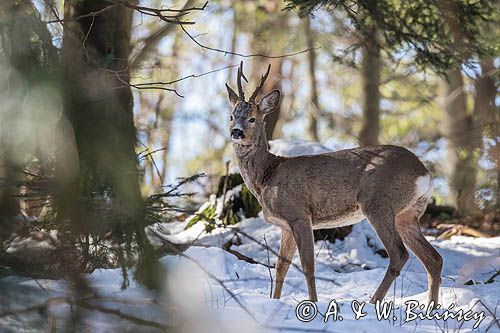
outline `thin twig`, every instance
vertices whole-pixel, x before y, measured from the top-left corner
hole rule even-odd
[[[275,268],[269,264],[267,265],[263,263],[259,262],[254,259],[243,254],[233,249],[231,249],[231,246],[235,244],[230,240],[224,244],[222,248],[225,251],[235,256],[240,260],[244,261],[251,264],[256,264],[261,265],[267,267],[270,271],[270,268]]]
[[[222,205],[222,210],[221,217],[219,217],[223,220],[223,224],[227,224],[227,217],[226,219],[227,210],[232,207],[227,207],[226,204],[226,197],[228,189],[229,173],[229,167],[230,161],[226,161],[225,165],[226,171],[223,188]]]
[[[260,323],[254,315],[228,287],[225,284],[222,280],[218,278],[203,267],[201,264],[191,257],[181,252],[180,250],[168,243],[163,243],[168,247],[174,252],[178,255],[184,258],[193,263],[206,274],[212,279],[216,281],[230,296],[234,298],[236,302],[256,323]]]
[[[149,157],[151,161],[160,180],[161,184],[163,184],[163,179],[158,167],[154,158],[152,155],[152,153],[149,153],[144,156],[145,157]],[[141,145],[145,147],[146,151],[149,151],[149,147],[146,145],[140,140],[137,141],[141,144]]]
[[[240,228],[236,227],[227,227],[233,230],[237,233],[242,235],[247,238],[259,245],[264,249],[267,247],[252,236],[242,231]],[[341,285],[334,280],[330,278],[325,278],[317,275],[316,279],[318,280],[327,281],[332,283],[338,286],[340,286]],[[304,275],[304,273],[300,266],[299,266],[291,261],[290,260],[290,265],[295,268],[300,272]],[[280,255],[275,251],[269,247],[269,251],[275,255],[278,256]]]
[[[48,308],[49,306],[53,304],[57,304],[69,302],[69,299],[66,297],[56,297],[45,300],[44,302],[20,309],[8,310],[4,312],[0,313],[0,318],[8,316],[21,314],[34,311],[41,310]]]
[[[486,305],[482,300],[478,300],[476,303],[476,304],[479,303],[491,314],[493,318],[492,323],[496,323],[496,324],[500,330],[500,322],[496,316],[496,311],[494,312],[488,307]],[[474,308],[474,306],[470,308]]]
[[[268,268],[269,275],[270,279],[270,296],[268,297],[272,298],[273,290],[273,279],[270,267],[270,260],[269,247],[264,233],[264,241],[266,245],[267,254]]]
[[[87,59],[91,58],[89,56],[85,45],[88,38],[94,25],[95,19],[95,15],[92,15],[92,20],[88,30],[84,38],[82,43],[82,47],[85,52],[86,57]]]
[[[139,159],[143,159],[152,155],[158,152],[160,152],[165,150],[169,147],[164,147],[151,151],[148,150],[150,149],[145,149],[144,151],[140,153],[138,157]]]
[[[190,25],[195,24],[195,22],[187,21],[181,21],[180,18],[190,13],[183,9],[177,10],[178,15],[165,15],[164,12],[172,12],[172,10],[166,9],[160,9],[142,6],[132,4],[128,2],[118,2],[120,3],[115,2],[115,3],[123,6],[137,11],[145,15],[156,17],[165,22],[173,24],[179,24],[179,25],[183,24]],[[206,2],[205,6],[200,8],[200,10],[204,10],[207,4]]]
[[[198,78],[207,75],[215,73],[223,70],[232,68],[237,66],[239,65],[229,65],[224,67],[208,71],[201,74],[191,74],[174,80],[165,82],[161,81],[134,84],[134,85],[139,87],[145,85],[153,86],[154,85],[169,85],[191,78]]]
[[[234,55],[239,56],[244,58],[253,57],[260,57],[272,59],[290,57],[294,56],[311,51],[319,50],[321,47],[312,48],[312,49],[308,48],[303,50],[287,54],[275,56],[263,54],[262,53],[246,54],[239,53],[208,46],[201,43],[193,36],[187,31],[182,23],[179,23],[179,25],[185,34],[197,45],[204,49],[205,49],[221,53],[225,55]]]
[[[173,92],[179,97],[184,98],[184,96],[178,93],[176,89],[161,87],[149,86],[139,86],[135,84],[128,82],[120,77],[120,75],[117,71],[106,69],[102,69],[105,71],[114,74],[118,81],[119,81],[125,85],[123,86],[119,86],[114,88],[118,89],[126,87],[131,87],[140,90],[152,90],[156,89],[161,90]]]
[[[117,309],[111,309],[100,305],[92,304],[85,302],[78,302],[78,305],[89,310],[93,310],[108,314],[114,315],[131,322],[143,326],[147,326],[157,328],[164,330],[168,327],[163,324],[153,321],[146,320],[139,317],[134,316],[124,313]]]
[[[166,8],[160,9],[156,9],[148,7],[136,5],[129,4],[129,3],[125,4],[125,6],[136,9],[140,9],[140,10],[156,12],[160,13],[167,12],[172,12],[183,13],[191,11],[201,11],[205,10],[209,2],[210,1],[206,1],[203,6],[199,7],[193,6],[193,7],[178,9]]]
[[[117,4],[112,4],[108,6],[101,9],[97,11],[93,11],[70,19],[59,19],[59,18],[55,20],[46,21],[42,22],[48,24],[58,23],[62,23],[67,22],[80,20],[89,17],[93,16],[94,17],[103,13],[118,6]]]

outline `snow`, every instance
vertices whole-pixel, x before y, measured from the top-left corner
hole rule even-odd
[[[381,257],[374,250],[382,247],[367,221],[354,226],[353,232],[343,241],[338,241],[333,244],[320,242],[316,242],[316,271],[318,295],[320,302],[326,302],[334,298],[341,302],[349,302],[353,300],[367,301],[382,279],[389,260]],[[488,260],[494,256],[498,256],[500,245],[500,237],[487,239],[460,237],[455,237],[450,240],[442,240],[430,239],[432,243],[444,257],[443,286],[441,292],[443,306],[447,308],[453,301],[458,309],[472,306],[476,299],[485,299],[493,310],[500,294],[500,284],[496,282],[486,285],[465,286],[458,279],[459,272],[472,260]],[[237,274],[242,282],[236,280],[229,283],[234,293],[251,294],[252,298],[259,296],[263,299],[259,306],[265,307],[266,302],[277,302],[268,299],[269,287],[269,273],[266,267],[247,263],[218,248],[216,244],[222,244],[234,236],[234,229],[229,227],[227,232],[216,235],[202,235],[198,241],[206,245],[212,244],[213,248],[193,247],[184,253],[202,263],[213,274],[222,280],[233,280]],[[427,276],[424,269],[413,254],[398,280],[394,289],[389,291],[386,299],[392,300],[401,305],[406,299],[415,299],[426,303],[427,293]],[[279,244],[279,231],[273,226],[266,224],[259,217],[242,221],[238,228],[263,243],[264,234],[271,250],[270,261],[274,264]],[[286,280],[281,302],[292,306],[289,310],[293,312],[294,299],[303,299],[308,297],[302,272],[292,266]],[[241,236],[243,245],[231,247],[263,264],[267,259],[267,251],[258,244]],[[478,274],[481,269],[483,274],[491,276],[498,267],[498,261],[489,261],[493,266],[485,264],[476,266],[474,273]],[[297,254],[293,263],[299,264]],[[176,258],[180,262],[184,262],[183,258]]]
[[[164,256],[160,261],[167,269],[164,290],[160,293],[147,290],[134,281],[130,272],[130,286],[122,291],[122,273],[120,269],[98,270],[88,276],[90,282],[101,298],[91,303],[147,320],[178,327],[175,332],[305,332],[309,331],[334,332],[350,331],[357,332],[471,332],[475,321],[419,319],[405,324],[405,301],[414,300],[427,304],[427,275],[423,267],[413,254],[386,296],[386,301],[392,301],[395,306],[389,320],[377,320],[375,306],[367,304],[363,307],[367,315],[355,321],[351,305],[353,301],[367,302],[384,276],[389,260],[376,253],[383,247],[367,220],[355,225],[353,230],[344,240],[333,243],[318,241],[315,245],[316,261],[317,307],[320,313],[311,322],[300,322],[296,316],[296,306],[308,296],[304,277],[300,270],[300,261],[296,253],[286,279],[281,300],[269,298],[271,286],[270,273],[274,279],[274,269],[266,266],[275,264],[279,247],[280,233],[278,227],[265,223],[261,216],[242,220],[236,225],[217,228],[210,233],[206,232],[203,220],[185,230],[188,221],[157,225],[148,233],[156,246],[165,241],[176,244],[194,244],[182,254]],[[448,240],[428,239],[444,258],[444,265],[440,298],[443,309],[436,311],[440,314],[454,303],[453,311],[463,310],[484,311],[485,316],[476,332],[498,332],[499,328],[488,311],[497,312],[500,299],[500,277],[488,284],[484,284],[500,267],[500,238],[476,238],[455,236]],[[0,332],[44,332],[50,330],[49,316],[63,332],[70,308],[65,302],[50,305],[47,311],[30,311],[16,315],[1,316],[3,312],[42,303],[47,299],[68,294],[68,287],[63,280],[40,280],[12,275],[0,279]],[[129,332],[157,332],[158,328],[141,326],[115,315],[107,315],[99,311],[84,310],[81,331],[102,332],[120,331]],[[270,145],[275,152],[282,155],[321,153],[326,148],[314,143],[291,143],[275,141]],[[332,317],[325,323],[321,314],[325,314],[332,299],[337,302],[343,320],[333,321]],[[223,246],[230,241],[234,244],[230,248],[252,259],[258,263],[249,263],[224,250]]]
[[[250,218],[230,227],[217,229],[211,234],[205,233],[202,221],[190,228],[168,236],[169,240],[179,242],[196,239],[196,244],[180,255],[162,257],[161,262],[168,269],[165,294],[159,295],[144,289],[131,278],[131,285],[125,290],[121,289],[122,276],[119,269],[99,270],[89,276],[90,282],[104,299],[96,303],[155,322],[182,325],[181,332],[232,332],[236,326],[243,332],[271,332],[280,327],[283,332],[309,330],[343,331],[349,329],[374,332],[435,332],[444,327],[451,331],[460,327],[463,332],[471,331],[474,320],[463,323],[450,319],[445,323],[441,320],[420,320],[404,324],[404,308],[400,308],[408,299],[427,303],[427,278],[424,268],[413,255],[385,299],[394,302],[396,321],[376,320],[374,305],[365,305],[367,316],[355,321],[351,308],[351,301],[367,302],[383,277],[389,260],[375,253],[382,246],[367,221],[354,225],[353,230],[344,240],[333,243],[316,242],[316,276],[319,301],[316,306],[324,314],[332,298],[337,301],[343,321],[324,323],[321,315],[309,323],[300,322],[295,316],[295,309],[299,301],[307,298],[307,291],[303,275],[298,268],[301,262],[296,255],[285,282],[282,298],[278,300],[269,299],[270,285],[269,269],[264,265],[248,263],[221,249],[222,245],[238,235],[242,244],[230,247],[260,263],[275,263],[280,237],[278,229],[259,218]],[[484,308],[480,301],[493,311],[497,308],[500,294],[500,282],[483,284],[500,266],[499,258],[500,238],[475,238],[456,236],[448,240],[428,239],[444,257],[443,284],[440,292],[442,306],[446,308],[455,303],[454,310],[474,308],[477,312]],[[37,280],[15,276],[8,276],[0,280],[1,299],[0,312],[40,303],[49,298],[67,294],[67,286],[63,281]],[[24,315],[0,317],[1,332],[15,332],[22,327],[39,327],[41,332],[48,328],[44,314],[32,312]],[[84,319],[84,324],[96,332],[105,332],[118,325],[130,332],[141,327],[92,310]],[[61,320],[69,311],[67,304],[50,305],[48,313]],[[134,300],[155,299],[162,304],[122,304],[118,300]],[[493,319],[487,312],[487,316],[481,323],[479,331],[485,331]],[[463,285],[470,279],[475,281],[476,285]],[[270,248],[269,253],[265,248],[265,241]]]
[[[312,155],[331,152],[331,150],[320,144],[316,142],[311,141],[293,140],[278,139],[269,141],[270,147],[270,151],[274,154],[281,156],[291,157],[295,156],[308,155]]]
[[[269,148],[270,152],[278,156],[291,157],[305,155],[312,155],[325,153],[332,152],[332,150],[319,143],[312,141],[296,140],[276,139],[269,141]],[[240,171],[238,166],[234,166],[230,169],[230,173],[239,173]]]
[[[344,310],[344,321],[325,324],[320,317],[309,323],[301,323],[295,317],[295,308],[298,301],[308,298],[303,274],[295,267],[291,267],[286,279],[281,301],[269,299],[270,284],[269,271],[265,266],[252,264],[237,259],[217,246],[234,236],[235,228],[228,228],[227,232],[215,235],[201,235],[199,242],[212,247],[193,247],[186,251],[185,255],[203,264],[203,268],[219,280],[208,279],[198,267],[182,257],[165,257],[164,262],[170,267],[189,266],[195,274],[201,274],[198,283],[202,285],[206,304],[216,314],[238,313],[241,309],[236,299],[240,300],[261,324],[295,328],[342,330],[351,328],[360,331],[364,329],[374,332],[384,331],[435,332],[438,325],[451,329],[459,327],[461,323],[450,319],[445,323],[441,321],[427,320],[402,324],[404,318],[399,314],[405,310],[396,309],[397,323],[376,320],[373,305],[366,305],[367,316],[355,322],[350,308],[352,300],[368,301],[383,277],[389,260],[381,257],[374,251],[382,247],[367,221],[354,225],[353,232],[343,241],[332,243],[316,242],[316,273],[319,302],[318,309],[325,311],[331,299],[335,299]],[[482,304],[476,304],[479,299],[493,312],[499,301],[500,283],[483,284],[500,266],[498,260],[500,237],[488,238],[453,237],[449,240],[439,240],[428,238],[444,257],[443,283],[440,294],[442,307],[447,308],[453,303],[456,310],[466,310],[476,306],[475,310],[480,311]],[[407,300],[417,300],[422,303],[427,303],[427,276],[420,262],[412,255],[402,273],[386,296],[386,300],[394,302],[396,306],[402,306]],[[279,244],[279,230],[258,218],[243,220],[237,228],[263,243],[264,234],[271,250],[270,261],[274,265]],[[241,236],[243,245],[231,247],[261,263],[267,263],[267,251],[258,244]],[[473,274],[481,277],[478,285],[464,285],[462,281],[470,276],[458,277],[467,273],[469,262],[474,264]],[[227,281],[225,285],[238,297],[231,298],[220,285],[220,281]],[[481,322],[480,330],[485,330],[493,319],[489,316]],[[463,322],[462,331],[468,331],[475,322]],[[178,286],[183,284],[183,278],[171,283]],[[293,263],[299,264],[297,254]],[[269,322],[269,315],[273,313],[273,320]]]

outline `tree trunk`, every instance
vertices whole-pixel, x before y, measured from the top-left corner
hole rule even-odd
[[[274,136],[278,137],[282,136],[283,126],[291,121],[295,118],[294,110],[296,109],[295,106],[297,99],[297,86],[293,84],[290,84],[291,88],[290,94],[286,100],[285,104],[282,104],[286,111],[286,112],[280,114],[280,115],[274,129]],[[288,82],[292,83],[296,81],[294,75],[297,75],[298,71],[295,70],[299,66],[299,62],[296,57],[295,59],[290,59],[290,69],[286,76],[282,76],[282,82]]]
[[[359,142],[361,146],[376,145],[379,143],[380,122],[379,118],[380,116],[380,96],[379,89],[380,83],[381,63],[380,46],[377,40],[377,33],[374,28],[367,28],[363,35],[362,65],[363,87],[363,112],[362,127],[359,136]]]
[[[135,148],[136,140],[136,131],[133,119],[133,104],[129,81],[128,61],[130,53],[130,41],[133,11],[123,6],[118,6],[103,12],[98,15],[72,21],[72,18],[98,11],[109,5],[101,0],[66,0],[65,5],[65,21],[62,53],[66,87],[68,91],[65,97],[65,112],[73,127],[78,154],[82,189],[85,195],[110,195],[123,212],[130,217],[134,216],[142,206]]]
[[[66,89],[64,111],[72,126],[78,153],[78,160],[80,169],[79,183],[84,202],[99,200],[101,205],[107,205],[107,215],[87,209],[82,209],[83,217],[76,226],[73,222],[73,227],[83,233],[96,232],[101,234],[112,229],[114,238],[122,247],[119,251],[127,251],[129,258],[137,257],[137,268],[134,273],[136,280],[148,287],[158,288],[161,268],[157,264],[153,249],[149,243],[145,233],[146,217],[145,205],[140,188],[138,162],[135,150],[136,140],[136,130],[133,117],[133,103],[130,83],[129,66],[131,31],[132,26],[133,10],[124,6],[117,6],[102,12],[98,15],[72,21],[72,18],[99,11],[108,6],[107,2],[99,0],[66,0],[65,5],[65,20],[62,53],[64,74]],[[120,259],[120,264],[125,272],[127,263]],[[78,202],[78,198],[70,197],[68,201]],[[129,0],[133,5],[138,1]],[[77,209],[81,209],[83,205],[77,205]],[[127,281],[127,274],[122,277]]]
[[[475,185],[476,187],[477,164],[482,133],[474,128],[474,119],[467,112],[465,91],[464,91],[462,75],[459,68],[447,72],[446,79],[442,83],[444,122],[444,135],[447,141],[447,153],[445,163],[449,177],[449,183],[451,200],[459,215],[472,215],[478,212],[478,208],[474,199]]]
[[[253,37],[252,46],[253,52],[257,53],[279,55],[284,53],[287,40],[280,38],[273,38],[273,42],[267,38],[262,38],[259,36],[275,36],[272,34],[268,34],[272,31],[276,31],[288,25],[288,13],[281,11],[283,3],[281,0],[268,0],[263,8],[267,13],[267,17],[265,21],[259,22],[251,32]],[[282,71],[283,58],[272,58],[254,57],[252,65],[252,76],[247,78],[252,82],[249,86],[255,87],[266,70],[268,64],[271,64],[271,70],[268,78],[263,87],[261,95],[257,99],[257,101],[265,94],[275,89],[281,89]],[[275,111],[267,115],[264,119],[266,123],[265,127],[266,131],[267,140],[271,140],[279,135],[276,126],[280,117],[282,101],[281,100]],[[272,42],[272,47],[269,46]],[[249,94],[251,93],[249,88]]]
[[[271,70],[269,76],[262,89],[262,94],[257,98],[257,102],[264,94],[276,89],[281,90],[281,86],[282,74],[281,75],[282,65],[283,61],[282,58],[270,59],[262,58],[264,60],[256,63],[263,63],[263,62],[271,64]],[[266,134],[267,140],[271,140],[277,137],[276,128],[277,123],[280,116],[281,110],[282,101],[281,100],[275,111],[265,116],[264,120],[265,124]],[[266,66],[256,66],[255,74],[253,77],[257,85],[260,79],[260,76],[264,74],[263,72],[259,72],[259,69],[265,69]]]
[[[316,56],[314,48],[314,34],[311,27],[311,23],[308,15],[304,20],[306,40],[307,40],[308,56],[308,67],[310,95],[310,105],[308,114],[309,118],[308,125],[308,130],[310,138],[315,141],[319,141],[317,123],[320,112],[320,108],[317,87],[316,72]]]
[[[52,82],[54,78],[52,71],[57,63],[57,50],[52,44],[51,36],[46,24],[42,22],[39,15],[31,0],[2,0],[0,4],[0,69],[3,81],[0,85],[0,97],[1,102],[0,109],[0,131],[10,128],[16,128],[21,122],[25,122],[23,113],[32,111],[21,110],[25,99],[29,96],[33,89],[42,85],[47,81]],[[24,180],[22,172],[26,158],[30,150],[23,141],[33,141],[40,134],[35,126],[29,133],[22,133],[27,136],[21,140],[14,132],[7,130],[0,134],[1,143],[0,150],[0,253],[1,251],[2,236],[8,236],[16,229],[15,216],[21,212],[19,204],[19,182]],[[49,153],[38,154],[39,144],[34,151],[40,161],[47,161]]]
[[[492,76],[495,70],[493,59],[489,58],[481,61],[481,69],[482,75],[477,78],[475,86],[474,111],[475,133],[477,137],[477,143],[481,148],[483,144],[482,137],[484,133],[495,140],[495,145],[489,153],[491,157],[496,163],[497,182],[496,195],[496,203],[497,209],[500,209],[500,142],[499,113],[496,108],[495,101],[497,91],[494,80]]]
[[[156,193],[160,193],[162,192],[169,164],[169,151],[173,120],[176,104],[175,100],[169,99],[173,96],[166,96],[166,92],[162,92],[157,102],[155,103],[154,110],[156,117],[153,127],[148,130],[148,147],[151,152],[157,149],[162,149],[162,151],[149,156],[147,165],[150,173],[151,188]],[[173,77],[178,77],[178,72],[175,68],[173,71]]]

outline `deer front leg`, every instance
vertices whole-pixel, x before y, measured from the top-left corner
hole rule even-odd
[[[276,280],[276,287],[274,291],[273,298],[278,299],[280,298],[285,277],[297,248],[292,232],[283,228],[282,229],[282,236],[280,248],[275,270]]]
[[[314,242],[313,231],[309,221],[305,219],[298,219],[290,223],[295,241],[297,245],[300,257],[302,269],[305,276],[310,300],[316,302],[317,298],[315,283]]]

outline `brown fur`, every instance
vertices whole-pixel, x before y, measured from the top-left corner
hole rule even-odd
[[[430,174],[414,154],[402,147],[388,145],[361,147],[317,155],[288,158],[273,155],[269,152],[265,135],[263,118],[265,114],[272,111],[273,105],[279,101],[279,93],[271,92],[262,99],[259,104],[252,102],[242,108],[233,91],[228,87],[233,108],[231,127],[241,129],[245,135],[243,139],[233,140],[233,146],[243,179],[250,190],[261,204],[266,221],[282,228],[282,241],[276,268],[276,287],[273,297],[280,298],[285,276],[296,249],[298,248],[303,271],[305,275],[310,299],[317,301],[314,273],[314,248],[313,229],[327,228],[356,223],[367,217],[389,254],[390,262],[386,274],[370,301],[382,300],[408,259],[408,254],[405,245],[422,261],[429,274],[429,299],[438,302],[442,259],[436,250],[429,244],[420,231],[419,221],[428,202],[428,193],[418,194],[416,183],[419,178]],[[247,122],[253,116],[256,122]]]

